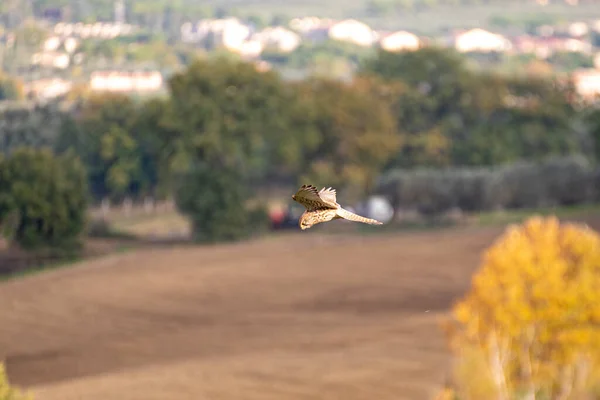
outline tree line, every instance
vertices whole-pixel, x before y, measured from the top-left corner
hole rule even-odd
[[[27,201],[62,201],[62,190],[83,191],[73,196],[93,203],[108,199],[174,196],[179,209],[193,221],[195,236],[200,240],[230,240],[246,237],[265,220],[265,209],[251,208],[256,192],[253,185],[269,181],[335,186],[350,200],[378,191],[392,199],[397,195],[379,183],[380,177],[406,170],[490,167],[524,161],[537,163],[551,157],[579,155],[594,165],[600,154],[600,111],[580,104],[572,85],[567,82],[524,76],[509,76],[471,69],[466,59],[451,49],[430,47],[412,52],[390,53],[383,51],[364,61],[351,82],[313,76],[301,81],[285,81],[274,71],[260,71],[252,64],[225,58],[198,59],[168,79],[169,96],[142,100],[119,94],[91,94],[66,103],[0,109],[0,153],[4,155],[3,180],[1,187],[0,223],[19,210],[19,227],[12,231],[21,242],[25,231]],[[67,224],[78,211],[67,207],[83,207],[83,200],[66,204],[66,212],[51,211],[54,224]],[[47,183],[27,186],[18,197],[14,184],[21,179]],[[56,227],[51,235],[66,235],[77,230]],[[36,231],[45,232],[42,224],[37,222]],[[36,215],[44,215],[35,205]]]

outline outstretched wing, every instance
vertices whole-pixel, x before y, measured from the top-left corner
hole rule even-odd
[[[330,187],[328,188],[322,188],[318,193],[319,196],[324,202],[332,204],[337,206],[336,194],[336,190]]]
[[[326,208],[335,209],[339,208],[335,201],[330,202],[331,196],[330,192],[324,195],[325,198],[322,197],[315,186],[311,185],[302,185],[299,189],[296,194],[292,196],[292,199],[304,206],[308,211],[312,211]],[[333,194],[335,198],[335,190]]]

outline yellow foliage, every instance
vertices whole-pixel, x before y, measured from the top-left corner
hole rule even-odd
[[[455,400],[456,398],[455,391],[450,388],[444,388],[435,396],[434,400]]]
[[[5,369],[3,365],[4,364],[0,364],[0,400],[30,400],[34,399],[30,396],[22,393],[16,389],[10,386],[8,379],[5,373]]]
[[[478,371],[478,376],[489,376],[494,384],[494,398],[511,398],[516,393],[524,393],[526,398],[542,394],[547,398],[571,399],[586,390],[600,363],[600,236],[589,228],[569,223],[561,224],[556,217],[533,217],[520,226],[511,226],[485,253],[482,267],[473,278],[471,291],[453,309],[454,325],[450,333],[453,349],[469,349],[480,353],[483,368],[472,368]],[[466,379],[460,379],[463,392],[473,391]],[[483,397],[462,393],[465,399]]]

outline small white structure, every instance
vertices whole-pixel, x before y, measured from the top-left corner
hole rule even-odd
[[[42,66],[55,68],[60,69],[66,69],[70,64],[70,57],[66,53],[51,51],[53,52],[42,52],[33,54],[31,60],[32,65],[38,65]]]
[[[250,34],[250,28],[247,26],[240,23],[230,24],[226,25],[221,29],[213,32],[217,34],[217,38],[220,44],[226,48],[232,50],[239,50]]]
[[[243,43],[238,52],[241,56],[245,57],[254,58],[259,56],[264,50],[264,46],[262,42],[258,40],[250,40]]]
[[[312,16],[314,17],[310,17],[294,18],[289,22],[289,27],[294,30],[302,34],[306,34],[312,31],[327,28],[334,24],[335,21],[329,18],[321,18]]]
[[[354,19],[347,19],[333,24],[329,29],[328,34],[331,39],[336,40],[350,42],[362,46],[371,46],[376,40],[376,35],[372,29],[367,25]]]
[[[589,32],[589,28],[587,24],[584,22],[574,22],[569,25],[568,28],[569,35],[570,35],[574,37],[580,37],[584,36]]]
[[[91,24],[85,24],[81,22],[73,23],[66,23],[60,22],[53,27],[54,34],[65,37],[74,36],[85,38],[92,37],[107,39],[129,34],[134,31],[134,27],[131,25],[118,22],[114,23],[106,23],[98,22]]]
[[[455,39],[455,48],[460,52],[471,52],[475,51],[486,52],[503,52],[511,49],[511,43],[504,36],[481,29],[477,28],[458,34]]]
[[[367,201],[365,205],[365,213],[368,217],[381,221],[379,222],[388,223],[393,218],[394,212],[393,207],[385,197],[381,196],[371,196]]]
[[[253,35],[251,39],[261,42],[264,48],[272,48],[285,53],[294,51],[301,43],[301,39],[299,35],[294,32],[283,27],[269,27]]]
[[[132,92],[137,91],[156,91],[162,88],[163,81],[162,74],[157,71],[146,72],[142,71],[127,72],[123,71],[96,71],[91,74],[90,85],[91,90],[96,91]]]
[[[392,52],[397,51],[410,50],[414,50],[418,49],[421,45],[420,39],[414,34],[406,31],[399,31],[386,35],[380,40],[380,45],[384,50]]]
[[[79,44],[78,40],[74,38],[70,37],[66,39],[65,39],[63,43],[64,48],[67,53],[73,53],[77,48]]]
[[[51,36],[46,39],[43,44],[43,50],[48,52],[55,51],[58,49],[61,44],[61,39],[57,36]]]
[[[211,34],[217,44],[233,51],[240,51],[243,44],[249,37],[251,32],[250,27],[242,23],[235,17],[222,19],[207,19],[199,21],[197,24],[185,23],[181,26],[180,30],[182,41],[188,43],[197,43],[207,39]]]
[[[587,100],[592,100],[600,96],[600,70],[591,68],[587,69],[581,69],[574,72],[572,76],[573,82],[575,86],[577,93]]]
[[[69,81],[57,78],[52,79],[43,79],[30,82],[24,85],[24,90],[26,94],[41,100],[51,99],[68,93],[72,88],[73,84]]]

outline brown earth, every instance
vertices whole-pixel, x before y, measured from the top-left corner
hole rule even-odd
[[[130,253],[118,254],[0,284],[0,358],[5,360],[10,382],[30,389],[37,400],[224,399],[345,399],[427,399],[440,389],[448,370],[449,358],[439,324],[454,300],[468,288],[482,250],[493,242],[503,228],[467,228],[430,232],[345,237],[325,234],[317,230],[288,234],[251,243],[205,247],[185,247],[136,250]],[[600,220],[592,223],[598,230]]]

